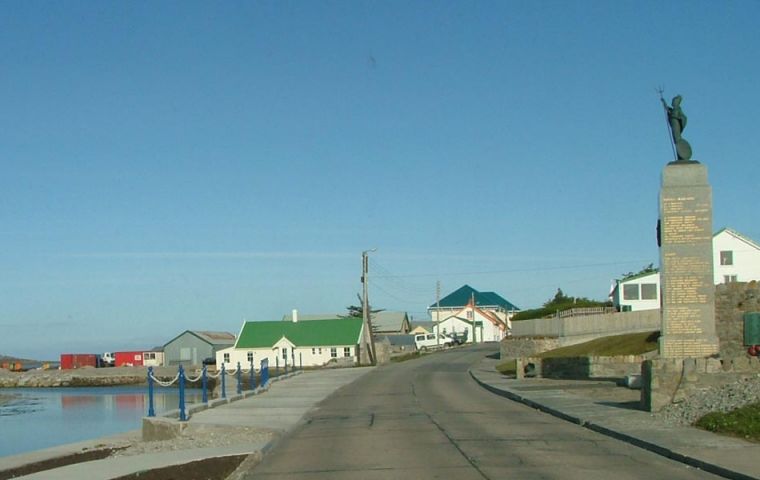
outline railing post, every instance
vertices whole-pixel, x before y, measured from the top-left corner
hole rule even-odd
[[[253,358],[251,358],[250,365],[249,384],[250,390],[255,390],[256,386],[255,374],[254,363]]]
[[[288,360],[287,355],[285,355],[284,360],[284,373],[287,374],[288,372]]]
[[[237,363],[236,379],[237,381],[237,389],[236,387],[237,394],[241,394],[242,392],[241,371],[241,365],[239,361]]]
[[[185,402],[185,376],[184,369],[182,365],[179,366],[179,421],[186,421]]]
[[[148,398],[149,402],[148,411],[148,417],[155,417],[154,402],[153,372],[153,368],[151,365],[148,369],[147,377],[148,385]]]
[[[226,380],[225,365],[226,364],[222,363],[221,372],[220,371],[221,383],[221,398],[224,399],[226,398]]]
[[[299,362],[300,370],[303,370],[302,355],[301,351],[300,353],[299,351]]]
[[[276,373],[279,374],[280,367],[279,366],[279,356],[277,356],[275,357],[276,363]]]
[[[296,368],[295,355],[295,349],[291,349],[291,361],[292,369],[294,372]]]
[[[202,371],[202,402],[204,403],[208,403],[207,384],[208,380],[207,379],[207,367],[208,366],[204,365]]]

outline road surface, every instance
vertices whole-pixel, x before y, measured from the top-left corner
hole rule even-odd
[[[402,363],[380,367],[340,390],[323,402],[296,431],[284,439],[252,470],[246,473],[245,479],[342,480],[407,479],[526,479],[598,479],[602,480],[649,479],[696,479],[719,478],[543,413],[486,391],[470,378],[467,369],[489,353],[495,352],[495,346],[478,346],[449,350]]]

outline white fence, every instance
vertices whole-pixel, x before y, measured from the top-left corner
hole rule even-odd
[[[628,312],[600,313],[580,316],[572,315],[561,317],[546,318],[516,321],[512,322],[511,337],[557,337],[563,339],[562,344],[568,344],[592,338],[620,334],[660,330],[661,321],[660,309]]]

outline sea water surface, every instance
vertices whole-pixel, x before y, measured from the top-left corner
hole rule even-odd
[[[141,418],[147,414],[148,399],[146,386],[121,386],[117,387],[31,388],[0,389],[0,457],[96,438],[141,428]],[[155,388],[154,407],[157,414],[178,408],[179,398],[177,388]],[[186,389],[186,403],[196,403],[201,401],[201,390]]]

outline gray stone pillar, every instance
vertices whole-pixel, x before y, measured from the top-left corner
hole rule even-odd
[[[663,171],[660,198],[660,266],[662,287],[661,332],[659,351],[661,356],[667,358],[704,357],[719,353],[719,345],[715,324],[712,237],[712,195],[705,166],[696,162],[679,161],[668,164]]]

